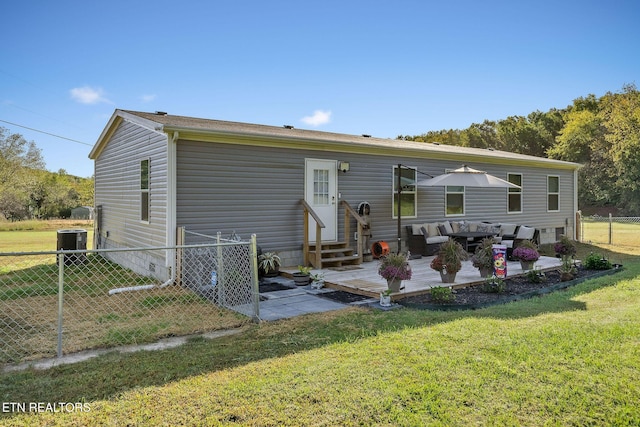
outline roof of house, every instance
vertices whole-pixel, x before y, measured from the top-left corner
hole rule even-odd
[[[245,145],[256,145],[298,148],[319,149],[323,151],[352,152],[394,156],[406,156],[469,161],[478,161],[477,157],[482,157],[483,162],[502,164],[508,162],[563,169],[578,169],[581,165],[574,163],[490,149],[475,148],[374,137],[367,135],[354,135],[302,129],[297,129],[292,126],[273,126],[171,115],[163,112],[142,112],[116,109],[109,122],[89,155],[90,159],[96,159],[108,141],[112,133],[122,120],[133,121],[154,131],[166,133],[176,139],[224,142]]]

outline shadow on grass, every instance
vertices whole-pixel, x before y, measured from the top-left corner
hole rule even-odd
[[[576,296],[594,291],[640,275],[640,264],[634,264],[617,275],[588,280],[573,287],[538,298],[476,310],[449,312],[407,309],[386,311],[354,308],[250,326],[244,333],[215,339],[195,338],[180,347],[166,350],[123,354],[115,352],[77,364],[61,366],[42,371],[31,370],[2,374],[0,384],[0,396],[3,402],[79,402],[113,398],[131,389],[152,386],[159,386],[190,377],[240,366],[253,362],[311,350],[335,343],[356,341],[384,333],[410,328],[427,327],[468,318],[483,319],[519,319],[543,314],[586,310],[585,303],[574,300]]]

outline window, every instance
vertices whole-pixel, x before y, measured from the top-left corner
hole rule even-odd
[[[325,169],[313,169],[314,177],[314,191],[313,195],[314,201],[313,200],[314,205],[320,206],[321,205],[325,206],[329,205],[329,171]]]
[[[507,202],[508,208],[508,213],[522,213],[522,188],[508,188],[508,198]],[[507,181],[518,186],[522,187],[522,174],[507,173]]]
[[[559,211],[559,176],[548,176],[547,203],[547,211]]]
[[[464,215],[465,187],[463,186],[446,186],[445,195],[446,204],[445,208],[445,212],[446,216],[451,216]]]
[[[141,199],[140,219],[143,221],[149,221],[149,160],[145,159],[140,162],[140,183]]]
[[[393,208],[392,217],[397,219],[398,205],[398,173],[400,173],[401,191],[401,216],[404,218],[417,218],[417,205],[416,178],[417,174],[415,168],[403,166],[400,168],[400,172],[398,172],[398,166],[394,166],[393,173],[393,183],[392,187],[393,191]]]

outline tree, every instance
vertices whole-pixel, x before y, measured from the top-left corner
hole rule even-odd
[[[607,131],[604,137],[610,147],[608,151],[615,167],[615,173],[617,177],[616,186],[620,194],[620,201],[625,211],[636,214],[640,211],[640,94],[635,85],[625,85],[621,94],[606,94],[601,100],[601,110],[600,114]]]

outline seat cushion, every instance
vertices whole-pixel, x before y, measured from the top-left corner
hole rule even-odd
[[[532,227],[520,226],[517,233],[516,238],[517,239],[525,239],[529,240],[533,239],[535,232],[535,228]]]
[[[500,226],[500,235],[514,235],[517,227],[517,224],[507,223],[501,223]]]
[[[412,224],[411,226],[413,235],[421,235],[422,233],[421,229],[423,226],[423,224]]]
[[[428,232],[428,235],[429,237],[440,236],[440,234],[438,228],[438,223],[429,223],[425,225]]]
[[[451,223],[448,221],[443,221],[445,222],[439,224],[442,226],[443,226],[446,232],[445,233],[441,233],[442,235],[454,233]]]
[[[427,237],[426,239],[426,243],[428,244],[443,243],[447,241],[448,241],[449,237],[447,236],[436,236],[432,237]]]

